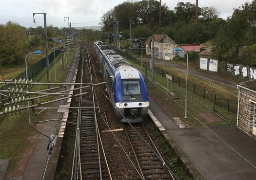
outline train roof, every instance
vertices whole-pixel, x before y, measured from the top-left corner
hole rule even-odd
[[[107,50],[102,50],[105,55],[117,54],[116,53],[114,50],[110,49],[105,49]]]
[[[132,67],[132,65],[128,62],[127,61],[127,60],[120,55],[114,50],[112,49],[101,41],[96,41],[95,44],[100,48],[103,53],[107,57],[108,61],[108,64],[112,65],[113,70],[116,71],[113,69],[118,69],[122,66],[128,66]]]
[[[140,72],[136,69],[130,66],[121,66],[119,69],[118,73],[120,73],[121,77],[121,79],[140,79]]]
[[[108,58],[111,65],[112,65],[116,68],[118,68],[123,65],[131,66],[121,55],[115,54],[110,54],[106,56],[108,57]]]

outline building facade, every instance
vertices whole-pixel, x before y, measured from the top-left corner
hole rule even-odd
[[[246,133],[251,136],[256,136],[256,81],[247,81],[238,85],[238,102],[237,121],[237,127]]]
[[[174,49],[177,45],[176,44],[171,38],[166,35],[154,35],[154,57],[159,58],[157,59],[168,60],[172,60],[174,56]],[[151,53],[152,41],[150,37],[146,42],[146,53],[147,55],[151,55]]]

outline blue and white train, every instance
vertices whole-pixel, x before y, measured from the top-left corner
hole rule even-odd
[[[94,48],[96,55],[104,73],[104,78],[107,84],[108,92],[110,96],[112,103],[114,107],[116,117],[123,122],[135,123],[142,122],[148,113],[149,102],[148,93],[145,82],[141,73],[136,69],[120,55],[99,40],[94,43]]]

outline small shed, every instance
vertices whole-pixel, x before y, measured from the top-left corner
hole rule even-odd
[[[218,72],[219,70],[220,63],[219,60],[215,59],[212,54],[212,45],[208,44],[203,46],[200,49],[201,52],[199,53],[200,61],[200,69],[207,70],[213,72]]]
[[[249,135],[256,135],[256,80],[252,80],[254,81],[248,81],[241,83],[237,86],[238,90],[238,101],[237,120],[237,127]]]

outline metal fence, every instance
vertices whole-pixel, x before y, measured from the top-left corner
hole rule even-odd
[[[32,79],[36,78],[42,71],[45,67],[46,69],[46,57],[36,63],[31,66],[27,69],[28,77],[29,80]],[[14,78],[13,79],[13,80],[26,79],[26,71],[24,71]],[[53,60],[54,62],[54,52],[53,52],[48,56],[49,60],[49,65]],[[61,50],[55,50],[55,59],[61,52]],[[3,85],[2,87],[1,85],[1,90],[6,90],[8,89],[8,85]],[[3,100],[4,98],[4,97],[1,93],[0,95],[0,100]],[[0,106],[1,108],[1,103]]]
[[[28,79],[33,79],[38,76],[39,72],[40,74],[41,72],[46,66],[46,57],[42,59],[28,68],[27,71],[28,75]],[[23,72],[14,78],[15,79],[26,79],[26,73],[25,71]],[[54,59],[54,52],[53,52],[48,56],[49,60],[49,65]],[[61,50],[55,50],[55,57],[59,55],[61,52]]]
[[[212,102],[213,106],[218,106],[231,112],[236,113],[237,111],[237,105],[238,101],[237,98],[229,99],[224,97],[217,93],[197,84],[188,81],[188,91],[190,94],[192,93],[196,95],[201,97],[210,102]],[[186,88],[186,79],[182,78],[163,69],[155,66],[154,68],[154,72],[155,76],[158,76],[163,78],[166,79],[166,74],[172,76],[172,83],[183,88]],[[119,51],[120,54],[125,57],[139,65],[142,65],[142,70],[146,71],[143,73],[147,74],[150,70],[149,67],[149,63],[142,63],[141,60],[137,59],[137,58],[127,51]]]

